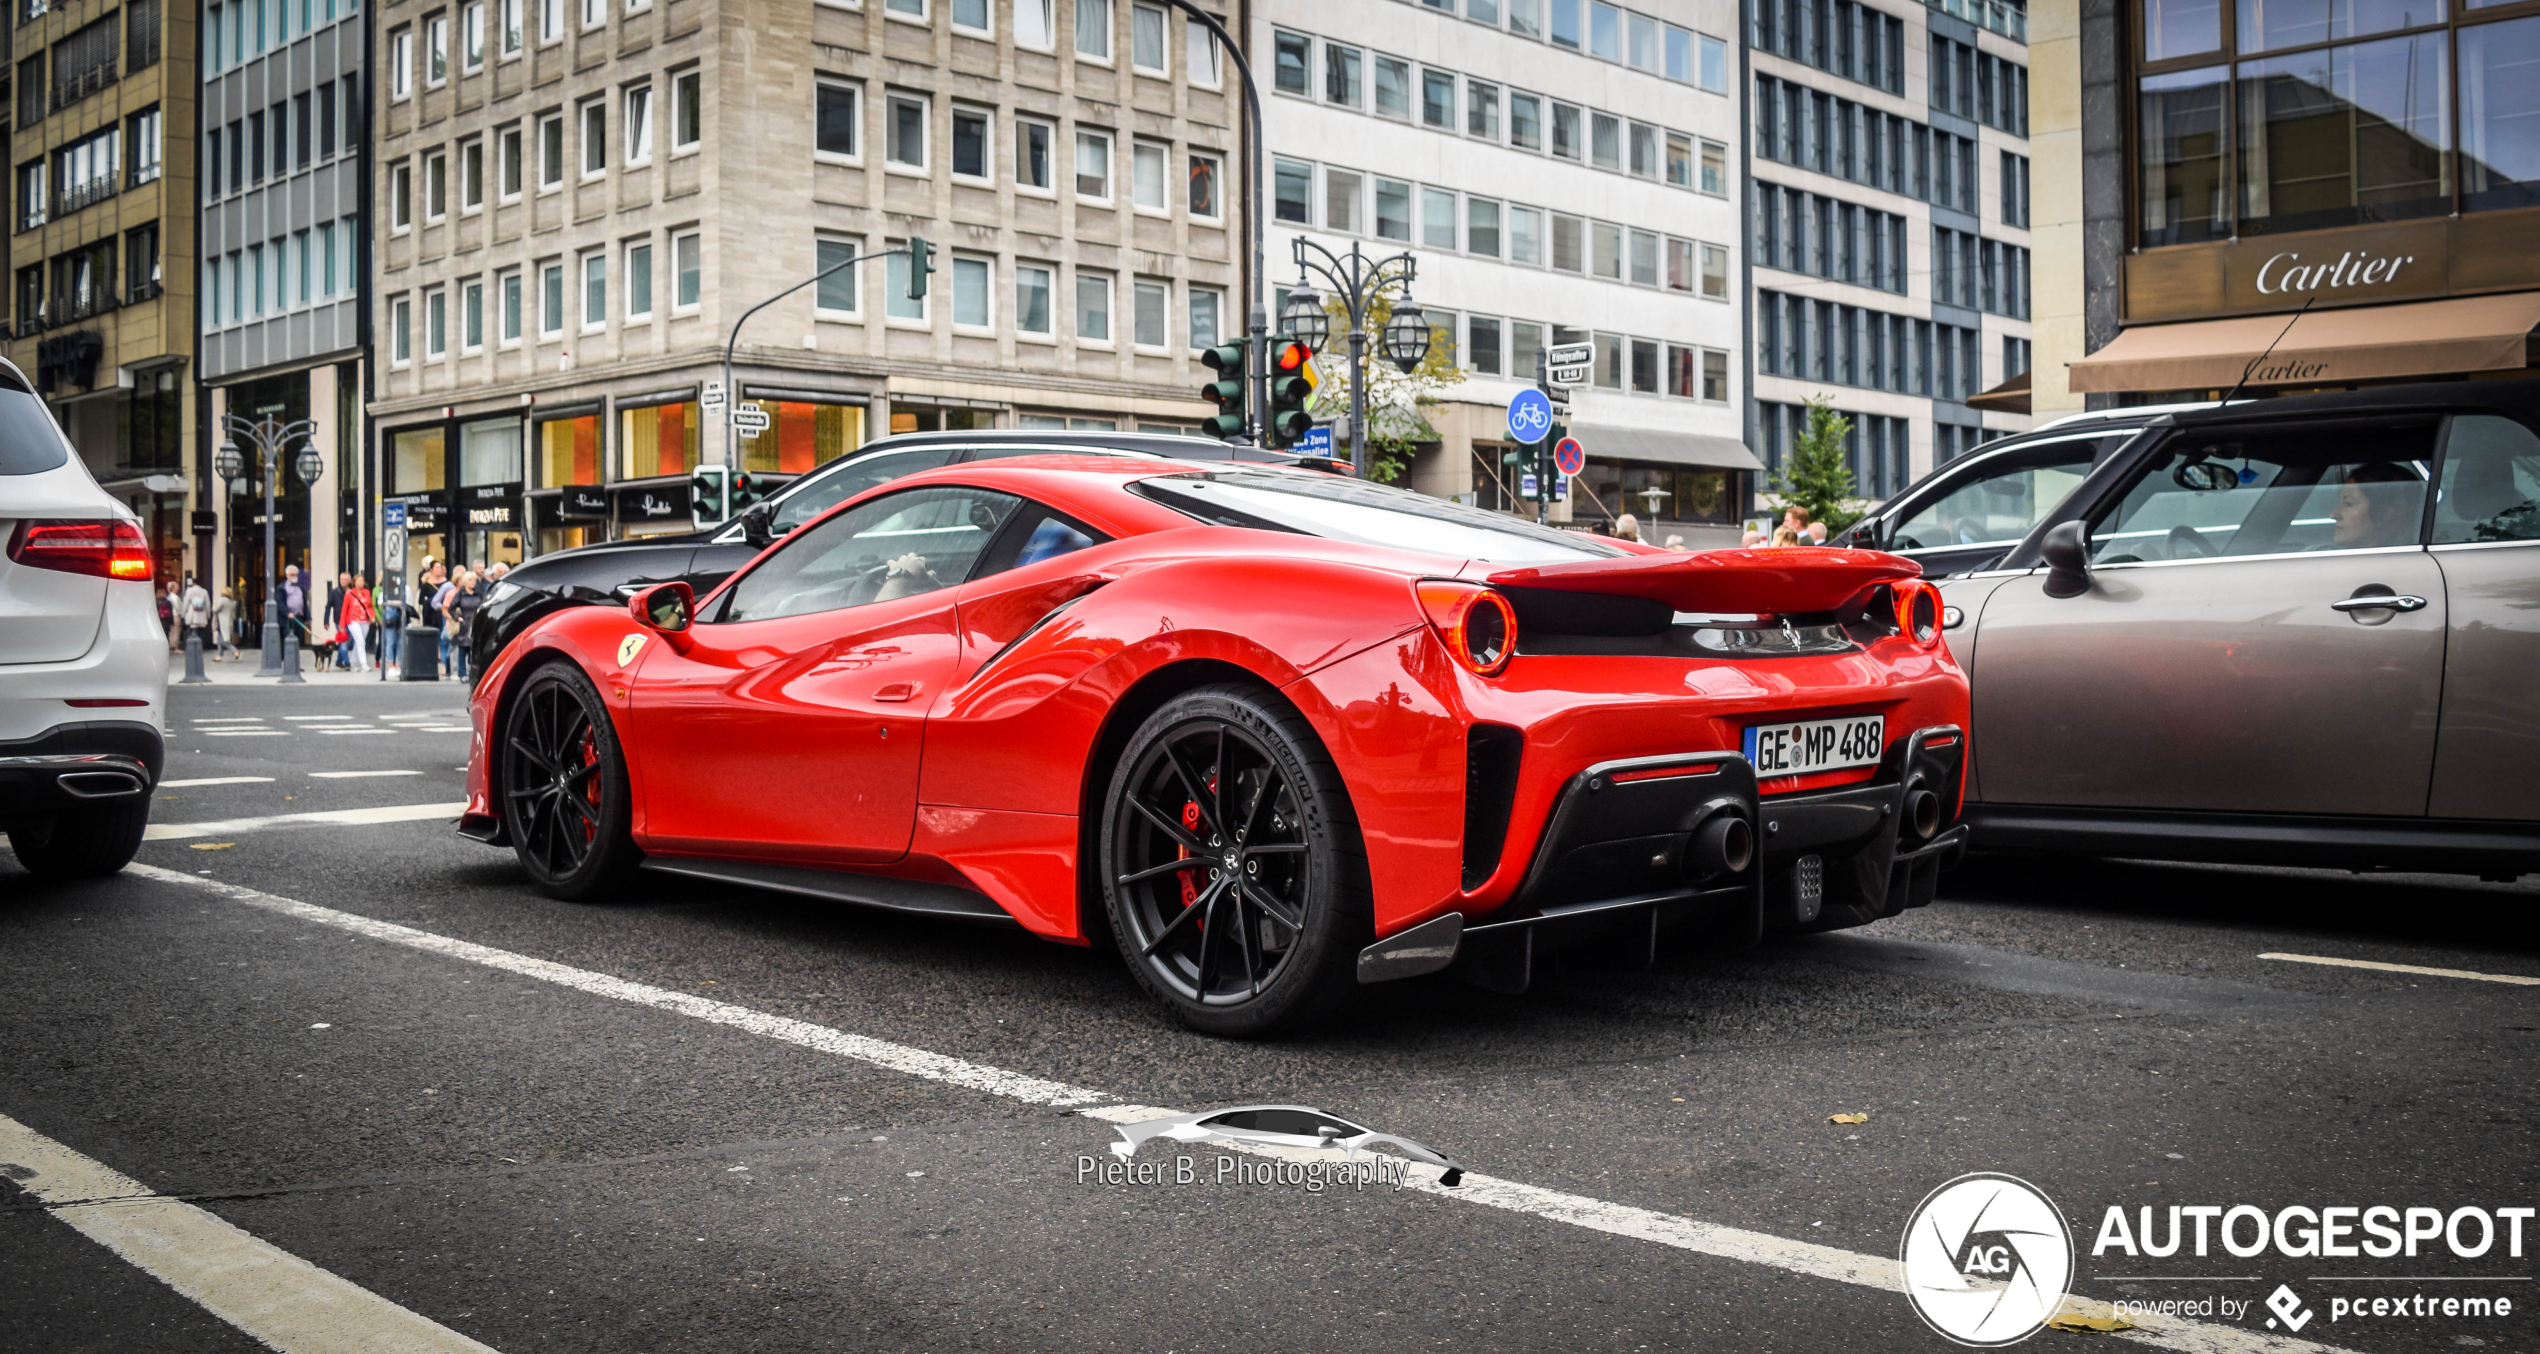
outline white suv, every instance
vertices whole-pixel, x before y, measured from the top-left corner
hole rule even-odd
[[[128,863],[144,835],[151,794],[162,770],[168,646],[156,612],[148,545],[132,515],[100,489],[20,370],[0,360],[0,634],[0,821],[22,866],[41,877],[108,875]]]

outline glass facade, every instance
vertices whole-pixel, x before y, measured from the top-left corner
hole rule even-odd
[[[742,440],[742,468],[746,471],[799,475],[853,451],[864,442],[865,409],[861,406],[760,399],[763,408],[771,405],[772,426],[758,435]]]
[[[2135,136],[2137,244],[2145,248],[2540,204],[2540,3],[2447,6],[2441,0],[2203,0],[2146,0],[2137,8]]]
[[[626,408],[620,413],[624,479],[638,479],[687,473],[698,464],[700,434],[698,405],[692,401]]]

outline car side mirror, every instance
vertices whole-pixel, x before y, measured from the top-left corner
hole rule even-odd
[[[770,525],[773,516],[774,504],[766,502],[750,506],[743,515],[741,520],[745,541],[755,548],[764,548],[773,541],[774,535]]]
[[[666,635],[675,635],[687,631],[692,621],[695,604],[693,589],[686,581],[672,581],[651,586],[632,595],[629,600],[629,611],[638,624]]]
[[[2078,596],[2088,591],[2091,585],[2088,561],[2088,528],[2085,522],[2076,520],[2060,523],[2048,530],[2041,542],[2040,557],[2049,570],[2043,589],[2048,596],[2062,598]]]

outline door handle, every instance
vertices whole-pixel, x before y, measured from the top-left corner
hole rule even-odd
[[[906,702],[915,698],[919,690],[918,684],[911,682],[899,682],[882,686],[875,691],[873,698],[876,702]]]
[[[2332,609],[2349,613],[2371,609],[2387,609],[2402,612],[2415,612],[2429,605],[2425,597],[2409,595],[2373,594],[2353,597],[2333,602]]]

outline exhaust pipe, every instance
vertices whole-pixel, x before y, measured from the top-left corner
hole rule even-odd
[[[81,799],[121,798],[141,793],[146,789],[140,779],[128,773],[119,771],[80,771],[63,773],[57,777],[57,785],[66,793]]]
[[[1746,819],[1733,813],[1724,813],[1714,818],[1695,832],[1687,859],[1690,872],[1696,879],[1745,872],[1753,862],[1755,841],[1753,831]]]
[[[1926,840],[1936,835],[1941,825],[1942,808],[1938,795],[1929,789],[1917,788],[1909,791],[1905,801],[1905,821],[1909,829],[1917,840]]]

